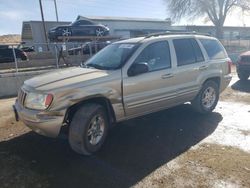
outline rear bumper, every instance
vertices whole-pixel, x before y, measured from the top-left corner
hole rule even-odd
[[[228,86],[230,83],[232,79],[232,75],[230,74],[228,75],[226,75],[222,77],[220,88],[220,92],[224,91]]]
[[[43,113],[39,111],[38,111],[27,109],[23,107],[16,101],[15,105],[13,107],[16,119],[16,120],[20,120],[27,126],[37,133],[44,136],[51,137],[57,137],[59,134],[63,123],[64,117],[65,116],[61,113],[57,113],[61,115],[51,115]]]

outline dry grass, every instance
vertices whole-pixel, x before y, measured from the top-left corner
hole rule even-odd
[[[4,35],[0,36],[0,43],[8,44],[9,43],[20,43],[21,41],[21,35],[17,34],[12,34],[8,35]]]

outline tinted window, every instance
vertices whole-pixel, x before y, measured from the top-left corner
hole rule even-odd
[[[194,39],[175,39],[173,41],[176,53],[177,59],[177,65],[180,66],[192,64],[198,62],[204,61],[204,58],[200,48],[196,40]]]
[[[162,41],[160,42],[156,42],[147,46],[136,59],[135,62],[136,63],[147,63],[149,67],[149,71],[153,71],[171,67],[171,58],[170,54],[169,45],[167,41]]]
[[[80,20],[82,21],[79,21],[79,25],[92,25],[92,23],[88,21],[84,20]]]
[[[218,41],[209,39],[200,39],[201,42],[205,49],[207,53],[209,58],[212,59],[222,59],[226,58],[226,55],[223,48],[221,44],[218,43]]]
[[[200,62],[204,61],[204,57],[200,48],[196,40],[194,39],[190,39],[195,53],[196,58],[196,62]]]
[[[85,25],[93,25],[93,23],[89,21],[85,20],[78,20],[80,21],[76,21],[72,23],[72,26],[76,26]]]

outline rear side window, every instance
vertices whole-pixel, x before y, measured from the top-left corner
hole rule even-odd
[[[207,39],[199,39],[202,44],[204,47],[207,53],[209,58],[213,60],[216,59],[222,59],[226,58],[226,55],[222,46],[217,40]]]
[[[204,58],[200,48],[196,40],[194,39],[174,39],[173,41],[176,53],[177,59],[177,64],[178,66],[182,66],[191,64],[199,62],[204,61]]]

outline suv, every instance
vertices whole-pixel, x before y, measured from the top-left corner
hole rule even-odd
[[[13,52],[13,49],[7,45],[0,45],[0,63],[14,62],[15,60]],[[21,60],[25,61],[29,58],[27,58],[27,54],[22,50],[17,48],[14,48],[15,53],[17,60]]]
[[[190,34],[169,34],[158,34],[116,42],[106,47],[89,59],[83,67],[70,68],[49,73],[27,80],[21,88],[14,107],[16,114],[23,122],[37,133],[51,137],[57,137],[63,130],[67,129],[69,142],[72,149],[81,154],[89,155],[99,150],[103,144],[109,129],[118,122],[141,116],[179,105],[189,101],[198,112],[204,114],[212,112],[217,104],[219,95],[228,85],[231,79],[230,68],[231,63],[225,50],[217,39],[206,36]]]
[[[243,53],[239,56],[239,60],[238,60],[236,65],[237,67],[237,72],[239,79],[245,81],[249,78],[250,74],[250,51]]]

